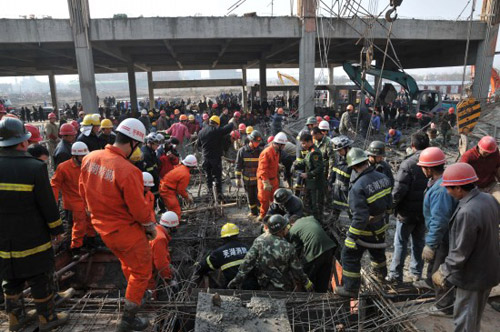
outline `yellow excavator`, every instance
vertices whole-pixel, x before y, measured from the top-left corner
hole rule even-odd
[[[283,86],[285,84],[283,78],[283,77],[289,80],[295,84],[295,85],[299,85],[299,81],[292,76],[287,74],[282,73],[278,71],[277,70],[277,75],[280,82]]]

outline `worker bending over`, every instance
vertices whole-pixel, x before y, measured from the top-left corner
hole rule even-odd
[[[164,176],[160,183],[160,195],[168,210],[175,212],[180,220],[181,216],[181,207],[177,195],[179,195],[185,199],[190,203],[193,203],[193,199],[187,190],[190,180],[190,169],[197,167],[197,158],[193,155],[189,155],[180,163],[182,163]]]
[[[143,172],[142,175],[143,175],[144,193],[144,197],[148,205],[148,209],[151,213],[151,220],[156,221],[155,208],[155,197],[151,190],[154,186],[154,180],[153,176],[149,173],[147,172]]]
[[[280,188],[275,191],[274,196],[274,200],[271,204],[267,214],[272,215],[278,214],[283,216],[287,219],[290,220],[291,217],[295,216],[299,218],[303,217],[303,204],[302,200],[293,194],[291,190],[283,188]]]

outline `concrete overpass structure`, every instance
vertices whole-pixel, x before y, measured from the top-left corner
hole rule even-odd
[[[156,71],[206,69],[243,69],[242,80],[228,80],[231,85],[241,84],[246,91],[246,68],[260,68],[261,99],[266,97],[266,68],[300,67],[301,116],[313,113],[312,98],[314,87],[314,68],[327,65],[331,68],[349,60],[358,61],[363,44],[362,35],[367,29],[366,19],[323,18],[317,21],[321,26],[316,28],[316,19],[293,17],[173,17],[114,19],[90,19],[85,13],[86,0],[81,0],[81,7],[72,7],[70,0],[70,19],[0,19],[0,76],[33,75],[48,75],[54,104],[57,105],[54,75],[69,74],[79,74],[84,110],[97,110],[94,73],[107,73],[128,72],[131,102],[136,105],[135,71],[147,71],[151,100],[154,88],[171,87],[172,83],[154,82],[152,73]],[[476,73],[484,69],[490,73],[495,49],[490,40],[496,41],[497,27],[487,34],[487,23],[479,21],[470,22],[462,21],[449,21],[398,19],[393,23],[391,41],[403,68],[419,68],[463,65],[467,39],[469,39],[469,53],[466,64],[476,65]],[[374,25],[371,33],[376,47],[374,55],[375,60],[382,59],[390,24],[380,19]],[[324,42],[330,45],[326,54],[320,45]],[[397,68],[388,58],[385,68]],[[479,97],[486,96],[487,88],[481,91]],[[197,86],[210,85],[210,82],[202,82]],[[394,58],[392,50],[388,54]]]

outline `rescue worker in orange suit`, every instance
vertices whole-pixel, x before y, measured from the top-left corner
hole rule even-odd
[[[143,175],[144,191],[144,196],[146,201],[148,205],[148,210],[151,211],[151,220],[156,221],[155,210],[155,197],[153,193],[151,192],[151,188],[154,187],[154,181],[153,177],[150,173],[146,172],[143,172],[142,175]]]
[[[30,320],[25,310],[23,292],[26,282],[31,288],[31,292],[39,319],[39,331],[47,331],[63,324],[68,320],[68,315],[64,313],[56,314],[54,310],[54,253],[52,247],[51,238],[64,232],[58,209],[50,185],[46,164],[27,154],[28,140],[31,135],[25,128],[19,119],[4,117],[0,122],[0,275],[3,280],[3,292],[5,296],[5,307],[9,321],[9,330],[14,331],[22,329]]]
[[[259,157],[263,149],[260,145],[262,140],[262,136],[259,131],[255,130],[248,136],[249,143],[238,150],[235,163],[235,169],[236,183],[237,187],[241,187],[243,183],[244,186],[250,211],[249,217],[257,217],[259,213],[257,185],[257,179],[256,175],[259,161]]]
[[[171,239],[170,230],[179,226],[179,219],[176,213],[167,210],[161,217],[159,225],[156,225],[157,231],[157,237],[153,240],[149,242],[152,250],[153,262],[153,275],[149,282],[148,289],[153,290],[153,297],[158,300],[162,299],[163,290],[166,283],[175,288],[176,283],[173,279],[173,272],[170,266],[171,260],[169,250],[169,243]]]
[[[65,161],[58,166],[51,180],[51,184],[55,198],[59,197],[59,192],[62,192],[63,206],[65,210],[71,211],[73,220],[71,242],[71,252],[74,260],[78,260],[82,253],[84,237],[87,236],[87,242],[89,246],[94,246],[96,233],[90,222],[90,218],[85,209],[84,203],[79,193],[79,179],[83,157],[89,153],[88,148],[84,142],[76,142],[71,146],[72,159]]]
[[[162,179],[160,183],[160,195],[168,210],[176,213],[179,219],[181,219],[181,209],[177,195],[179,195],[191,203],[193,202],[193,197],[186,191],[190,181],[190,168],[197,167],[197,158],[193,155],[189,155],[181,162],[182,165],[177,166]]]
[[[91,215],[92,224],[106,245],[121,262],[122,270],[128,283],[125,295],[125,301],[124,310],[117,331],[144,330],[149,326],[147,321],[136,316],[152,273],[152,255],[148,240],[154,239],[156,235],[156,224],[151,218],[151,214],[143,195],[143,183],[142,172],[128,160],[144,141],[146,130],[143,124],[138,120],[131,117],[121,122],[117,129],[117,136],[114,145],[107,145],[105,149],[92,152],[83,159],[79,184],[80,193]]]
[[[258,198],[261,203],[259,221],[262,221],[266,214],[273,199],[274,193],[279,186],[279,166],[280,154],[288,140],[285,133],[281,132],[274,137],[272,142],[262,152],[259,157],[259,162],[257,170],[258,192]]]

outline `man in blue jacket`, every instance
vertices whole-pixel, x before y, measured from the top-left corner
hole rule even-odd
[[[441,185],[446,157],[442,150],[436,147],[429,147],[421,152],[417,165],[420,166],[424,174],[429,180],[424,198],[423,211],[427,233],[425,237],[425,246],[422,253],[423,260],[429,263],[427,271],[427,278],[413,283],[418,288],[432,288],[432,274],[436,272],[444,261],[448,253],[449,245],[448,227],[449,221],[458,203],[454,198],[447,194],[446,188]],[[449,291],[449,287],[441,288],[434,286],[436,297],[436,303],[431,309],[434,314],[451,316],[453,313],[454,291]]]

